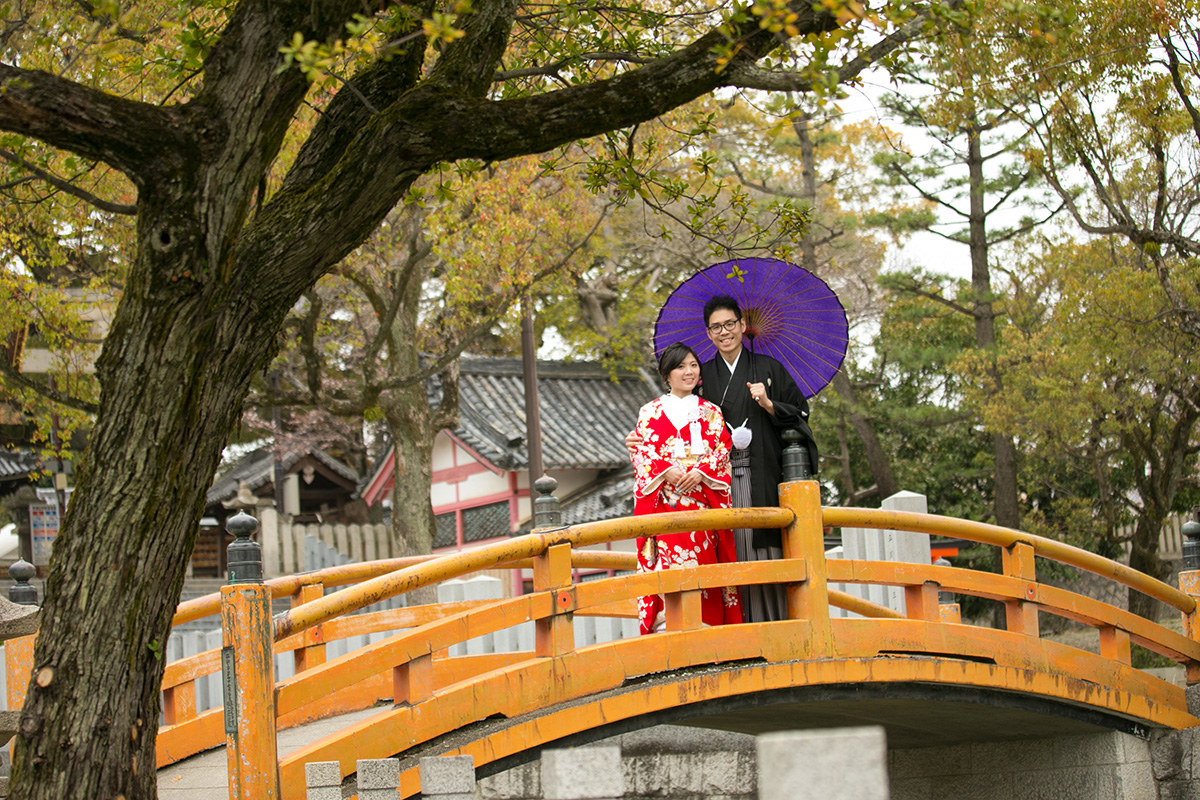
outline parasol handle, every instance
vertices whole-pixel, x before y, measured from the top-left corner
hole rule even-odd
[[[752,383],[758,383],[757,371],[757,367],[753,344],[756,334],[748,329],[746,336],[749,342],[748,348],[750,355],[750,362],[752,378]]]

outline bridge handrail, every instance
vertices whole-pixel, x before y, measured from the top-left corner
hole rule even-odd
[[[400,569],[442,558],[453,554],[432,554],[354,563],[324,568],[317,570],[269,579],[263,582],[271,589],[272,599],[292,597],[298,594],[304,586],[319,584],[326,588],[349,585],[394,572]],[[219,591],[179,603],[172,621],[173,626],[220,614],[221,597]],[[573,567],[588,569],[626,569],[622,553],[599,551],[579,551],[572,554]],[[497,569],[511,569],[530,568],[532,562],[526,559],[496,566]]]
[[[506,564],[539,556],[555,545],[568,544],[575,548],[632,538],[690,531],[698,529],[783,528],[795,521],[795,514],[787,508],[752,508],[679,512],[600,521],[534,533],[414,565],[365,581],[343,591],[301,605],[276,618],[274,622],[274,637],[276,641],[336,617],[397,595],[483,569],[498,568]]]
[[[1184,613],[1192,613],[1198,607],[1195,599],[1168,584],[1129,567],[1072,545],[1031,534],[985,523],[921,513],[876,509],[828,507],[823,509],[824,526],[902,530],[944,535],[1007,548],[1018,543],[1029,545],[1037,555],[1108,578],[1165,603]]]

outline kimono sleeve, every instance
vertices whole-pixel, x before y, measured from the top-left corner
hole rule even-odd
[[[773,384],[770,390],[770,397],[775,409],[774,414],[769,416],[776,428],[794,427],[798,420],[807,420],[809,413],[807,400],[785,367],[776,361],[770,371]]]
[[[707,452],[695,468],[700,470],[704,483],[713,488],[728,491],[730,486],[730,475],[729,454],[732,446],[730,434],[719,407],[702,399],[700,407],[701,411],[702,432],[707,446]]]
[[[662,456],[668,451],[664,433],[663,416],[661,405],[658,401],[651,401],[640,410],[635,432],[641,439],[641,443],[634,448],[632,458],[635,474],[635,497],[645,497],[653,495],[661,488],[666,472],[674,465]]]

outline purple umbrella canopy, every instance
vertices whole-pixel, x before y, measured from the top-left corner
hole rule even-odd
[[[657,354],[674,342],[682,342],[692,347],[703,362],[713,358],[717,351],[706,334],[703,310],[705,303],[714,296],[729,295],[737,300],[743,312],[751,351],[772,356],[784,365],[806,397],[813,397],[828,384],[843,362],[848,344],[848,325],[845,311],[832,289],[820,278],[795,264],[772,258],[746,258],[719,263],[698,272],[683,282],[673,291],[660,311],[655,328],[655,349]]]

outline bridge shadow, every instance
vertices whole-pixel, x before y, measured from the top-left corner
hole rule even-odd
[[[605,704],[625,694],[641,700],[648,694],[684,692],[688,684],[718,680],[736,683],[736,673],[761,666],[748,664],[683,669],[670,676],[652,676],[594,698],[587,703],[564,703],[514,718],[493,718],[469,725],[399,754],[402,770],[414,769],[422,756],[493,753],[497,740],[512,740],[514,732],[530,726],[562,733],[539,743],[526,738],[527,748],[477,766],[477,775],[484,778],[538,759],[543,749],[581,746],[661,725],[678,725],[754,735],[783,731],[880,725],[885,728],[890,749],[923,748],[1092,734],[1113,730],[1146,739],[1152,729],[1142,721],[1065,701],[988,688],[911,682],[840,684],[788,687],[704,700],[653,710],[567,734],[556,719],[561,716],[581,720],[595,704]]]

